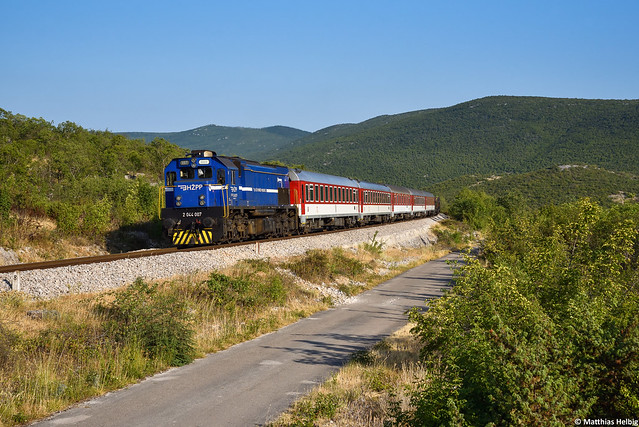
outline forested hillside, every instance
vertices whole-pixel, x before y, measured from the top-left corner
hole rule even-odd
[[[485,175],[468,175],[459,177],[436,184],[430,187],[431,191],[441,196],[447,201],[452,202],[456,194],[463,188],[468,187],[478,191],[482,191],[494,197],[502,197],[511,194],[516,194],[522,197],[527,204],[533,207],[540,207],[547,204],[558,204],[572,202],[587,197],[606,207],[639,195],[639,176],[625,172],[615,172],[594,166],[582,165],[561,165],[536,171],[519,174]]]
[[[388,182],[420,188],[430,188],[433,184],[464,175],[477,174],[496,174],[529,172],[557,165],[577,163],[595,165],[613,171],[624,171],[639,174],[639,100],[595,100],[497,96],[479,99],[447,108],[420,111],[393,116],[384,116],[356,125],[349,125],[322,130],[297,142],[291,150],[278,153],[278,159],[288,163],[303,163],[310,169],[333,174],[346,174],[359,179]]]
[[[133,140],[108,132],[86,130],[71,122],[65,122],[56,126],[42,119],[29,118],[0,109],[0,241],[0,246],[19,247],[25,244],[34,245],[38,239],[51,242],[68,235],[83,236],[103,242],[105,234],[119,227],[147,222],[157,217],[158,185],[162,179],[164,167],[169,160],[183,154],[184,150],[161,139],[156,139],[147,144],[141,140]],[[52,230],[43,226],[47,218],[53,220],[55,225]],[[42,218],[40,222],[33,223],[33,218]]]
[[[271,157],[284,146],[309,134],[309,132],[283,126],[275,126],[259,129],[240,127],[229,127],[213,125],[207,125],[190,130],[179,132],[162,133],[140,132],[127,132],[122,134],[130,138],[142,139],[149,143],[156,138],[162,138],[184,148],[193,149],[209,149],[221,155],[238,156],[253,160],[267,160],[267,157]]]

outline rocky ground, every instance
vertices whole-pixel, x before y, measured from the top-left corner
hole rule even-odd
[[[383,243],[385,247],[415,247],[427,245],[435,241],[435,237],[431,230],[437,219],[428,218],[387,225],[373,228],[357,229],[326,235],[310,236],[278,242],[252,243],[237,247],[178,253],[142,258],[121,260],[104,263],[0,274],[0,292],[18,288],[23,292],[37,298],[50,298],[70,293],[98,292],[128,284],[140,277],[149,280],[156,280],[203,271],[210,271],[227,267],[242,259],[268,258],[279,259],[302,254],[312,249],[329,249],[335,247],[348,248],[375,241]],[[8,264],[17,262],[17,257],[10,251],[0,248],[0,256],[13,262],[4,262]]]

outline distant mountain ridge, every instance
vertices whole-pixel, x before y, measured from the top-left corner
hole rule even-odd
[[[196,149],[208,149],[224,155],[237,155],[255,160],[266,160],[264,153],[276,152],[283,146],[292,141],[297,140],[311,133],[309,132],[285,126],[273,126],[259,129],[240,127],[230,127],[214,125],[206,125],[194,129],[178,132],[155,133],[151,132],[121,132],[121,134],[134,139],[142,139],[149,142],[157,137],[165,139],[183,148]]]
[[[183,132],[165,133],[149,133],[129,132],[124,135],[149,141],[158,136],[183,147],[210,149],[220,154],[237,155],[258,161],[277,160],[289,164],[302,164],[310,170],[379,182],[386,182],[418,188],[428,188],[437,183],[467,175],[526,173],[563,164],[587,164],[613,171],[624,171],[639,175],[639,100],[597,100],[535,97],[491,96],[451,106],[376,117],[360,123],[337,124],[312,133],[284,126],[277,126],[260,129],[209,125]]]
[[[318,131],[280,149],[272,156],[286,163],[301,163],[311,169],[327,173],[347,175],[356,178],[423,188],[453,178],[470,174],[523,173],[563,164],[580,163],[594,165],[613,171],[623,171],[639,174],[639,100],[596,100],[506,96],[495,96],[474,100],[446,108],[431,109],[375,118],[359,124],[333,127]]]

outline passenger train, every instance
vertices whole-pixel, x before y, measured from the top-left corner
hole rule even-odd
[[[352,227],[364,224],[388,222],[434,215],[439,212],[439,199],[429,192],[391,185],[378,184],[342,177],[278,166],[267,165],[237,157],[218,156],[214,151],[194,150],[187,157],[174,159],[165,167],[165,185],[163,189],[161,213],[163,231],[173,245],[182,247],[252,239],[262,237],[301,234],[329,228]]]

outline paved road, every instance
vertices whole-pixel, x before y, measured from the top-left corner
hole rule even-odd
[[[37,424],[43,426],[75,425],[80,426],[248,426],[261,425],[275,418],[289,407],[294,400],[327,378],[344,364],[353,352],[368,348],[401,327],[406,323],[405,311],[414,306],[423,306],[426,298],[440,296],[443,289],[449,286],[452,275],[446,260],[460,258],[455,254],[424,264],[406,272],[359,296],[355,302],[316,314],[275,332],[208,356],[184,367],[171,369],[125,389],[91,400]]]

